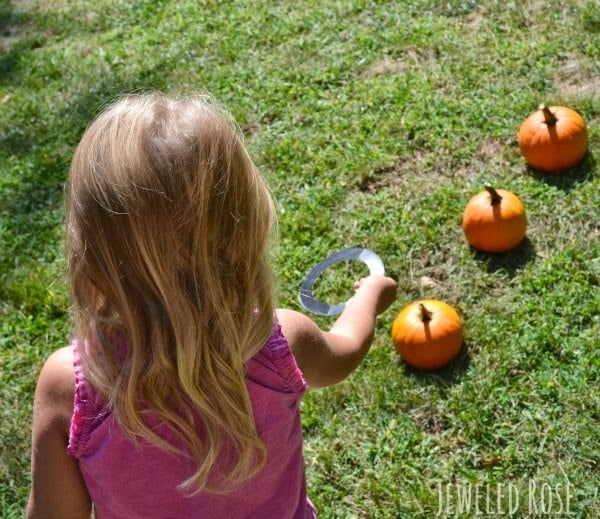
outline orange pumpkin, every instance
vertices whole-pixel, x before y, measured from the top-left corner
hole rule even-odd
[[[557,172],[571,168],[581,161],[587,150],[588,138],[586,124],[584,120],[578,113],[571,109],[563,106],[554,106],[548,107],[542,104],[537,111],[532,114],[522,123],[518,135],[518,143],[524,157],[531,166],[547,172]]]
[[[525,237],[527,224],[525,209],[520,199],[512,192],[502,189],[495,189],[486,185],[485,190],[472,197],[465,206],[462,218],[462,225],[465,236],[470,245],[485,252],[496,253],[506,252],[520,244]]]
[[[420,370],[432,370],[440,368],[446,365],[456,357],[462,348],[463,339],[461,319],[455,310],[449,305],[441,301],[430,299],[413,302],[401,310],[394,321],[391,334],[397,352],[406,363]]]

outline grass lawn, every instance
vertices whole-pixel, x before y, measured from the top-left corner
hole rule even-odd
[[[592,518],[600,516],[600,167],[600,4],[595,0],[534,0],[499,2],[491,0],[297,1],[130,0],[126,1],[0,0],[0,403],[0,517],[21,517],[29,489],[31,406],[37,373],[48,354],[68,341],[70,325],[61,253],[63,186],[73,149],[89,120],[120,93],[156,89],[175,94],[207,89],[228,106],[243,128],[251,152],[272,187],[279,209],[280,233],[274,263],[280,284],[280,305],[298,309],[297,289],[314,262],[343,247],[364,246],[376,251],[399,282],[398,300],[379,320],[374,347],[360,368],[339,386],[308,392],[302,407],[309,492],[321,518],[396,518],[467,517],[500,515]],[[465,347],[457,361],[438,373],[418,373],[400,362],[389,337],[393,318],[405,304],[423,297],[442,299],[456,308],[464,321]],[[575,108],[588,123],[589,151],[580,165],[562,174],[545,174],[526,166],[515,139],[520,124],[541,102]],[[515,191],[526,206],[529,223],[526,242],[510,253],[492,256],[468,248],[460,224],[463,207],[486,184]],[[337,267],[320,279],[319,293],[330,300],[345,299],[361,266]],[[315,317],[326,328],[333,320]]]

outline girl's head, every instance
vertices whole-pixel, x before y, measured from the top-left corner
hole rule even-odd
[[[105,110],[88,128],[76,150],[67,184],[67,248],[69,273],[77,325],[86,372],[92,384],[105,396],[118,421],[128,432],[160,441],[145,420],[139,402],[171,428],[197,462],[198,470],[188,481],[195,490],[205,488],[211,468],[224,441],[234,444],[240,456],[224,476],[235,483],[249,476],[264,460],[264,450],[255,430],[244,378],[244,362],[258,351],[271,331],[274,306],[267,247],[275,218],[270,193],[247,152],[240,133],[227,114],[208,98],[171,99],[159,94],[126,97]],[[194,417],[201,417],[205,433],[199,439]]]

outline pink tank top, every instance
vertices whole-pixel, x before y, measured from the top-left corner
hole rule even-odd
[[[302,453],[302,435],[299,408],[300,400],[306,389],[306,385],[279,325],[277,323],[265,347],[247,363],[247,385],[251,399],[258,432],[267,449],[267,464],[254,478],[245,483],[233,493],[222,495],[203,493],[189,497],[177,488],[194,470],[188,459],[159,449],[144,440],[139,441],[137,446],[131,443],[111,414],[94,394],[84,377],[77,349],[77,343],[73,344],[76,381],[73,417],[71,423],[68,453],[79,459],[79,467],[94,505],[96,519],[173,518],[258,518],[263,519],[316,518],[315,510],[307,497],[304,464]]]

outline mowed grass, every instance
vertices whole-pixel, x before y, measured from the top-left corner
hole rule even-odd
[[[297,289],[313,263],[346,246],[364,246],[376,251],[399,282],[398,301],[379,319],[374,347],[358,371],[336,387],[309,391],[302,406],[309,494],[322,518],[412,518],[441,516],[473,517],[474,508],[461,510],[442,491],[478,485],[489,494],[487,516],[509,509],[505,490],[512,485],[522,493],[513,517],[542,516],[550,509],[540,507],[541,488],[554,490],[554,514],[568,487],[570,517],[592,518],[600,515],[598,488],[600,484],[600,294],[600,186],[598,161],[600,134],[600,5],[592,0],[502,2],[453,0],[252,2],[176,1],[0,1],[0,429],[0,517],[21,517],[29,488],[31,406],[37,373],[49,352],[69,342],[70,326],[62,253],[63,185],[73,150],[88,121],[119,94],[157,89],[174,94],[208,90],[229,107],[244,131],[251,152],[272,187],[281,220],[274,263],[280,286],[280,305],[298,309]],[[400,362],[389,337],[392,320],[404,305],[424,296],[452,303],[464,320],[465,348],[455,363],[437,373],[418,373]],[[541,102],[575,108],[589,124],[589,153],[578,167],[559,175],[544,174],[526,167],[515,140],[519,125]],[[510,189],[524,201],[529,221],[527,240],[511,253],[491,257],[468,248],[459,225],[463,206],[486,184]],[[365,275],[358,265],[335,269],[322,280],[319,294],[332,301],[347,298],[355,276]],[[314,317],[326,328],[333,319]]]

